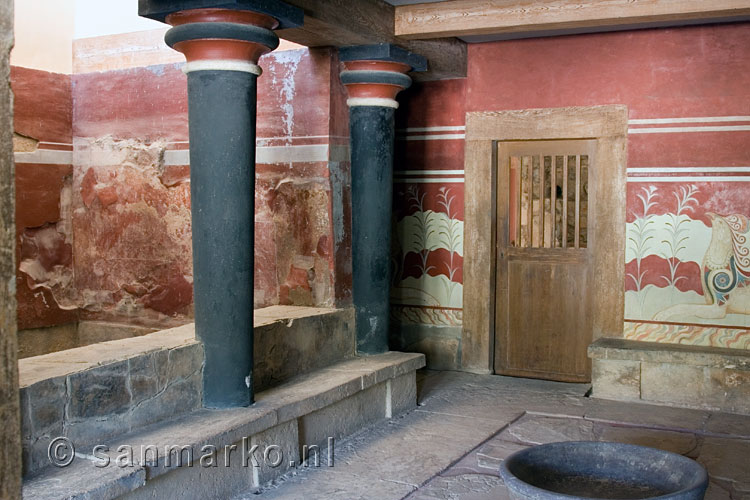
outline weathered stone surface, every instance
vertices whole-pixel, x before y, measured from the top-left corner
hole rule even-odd
[[[0,498],[15,498],[20,495],[21,481],[21,429],[19,409],[17,358],[15,266],[15,235],[14,208],[15,204],[13,146],[13,120],[12,97],[9,84],[9,56],[13,41],[13,0],[0,0],[0,284],[0,360],[0,414],[3,424],[0,434]]]
[[[544,417],[532,415],[527,415],[516,422],[509,428],[501,433],[500,437],[506,440],[526,445],[536,445],[564,441],[585,441],[594,439],[593,423],[582,419]]]
[[[201,406],[202,394],[202,372],[197,370],[187,377],[170,380],[165,388],[151,398],[143,401],[138,404],[132,405],[128,417],[128,429],[136,429],[192,411]]]
[[[333,500],[370,500],[374,498],[385,499],[400,499],[414,490],[414,486],[380,479],[372,480],[366,480],[361,477],[349,473],[333,472],[326,474],[318,474],[323,469],[311,469],[302,471],[291,479],[263,489],[261,498],[272,500],[297,500],[303,498],[323,498]],[[253,500],[258,497],[251,493],[238,496],[234,500]]]
[[[549,399],[552,398],[559,403],[559,408],[568,408],[567,394],[551,394],[547,392],[536,391],[533,383],[529,384],[530,390],[524,390],[512,379],[505,377],[484,377],[476,375],[471,378],[457,376],[446,371],[435,376],[434,380],[426,379],[421,394],[427,392],[426,396],[419,399],[420,408],[427,411],[494,420],[504,424],[513,421],[524,413],[526,406],[535,409],[545,408],[549,411]],[[452,390],[430,392],[428,388],[434,383],[437,387],[442,383],[447,384]],[[577,399],[574,413],[582,415],[583,411],[580,401],[581,397]],[[464,381],[454,385],[456,379]],[[564,385],[566,389],[570,386]]]
[[[636,400],[640,399],[641,393],[641,367],[639,361],[621,360],[608,360],[594,359],[592,365],[593,396],[606,399],[626,400]]]
[[[56,500],[64,498],[89,499],[108,499],[118,497],[143,485],[146,479],[146,474],[144,469],[140,467],[110,467],[104,468],[96,467],[93,462],[82,458],[77,458],[72,464],[64,468],[58,468],[52,467],[24,482],[23,489],[23,498],[46,500]]]
[[[478,459],[478,466],[496,472],[500,466],[501,462],[511,454],[528,446],[509,442],[503,440],[498,437],[489,441],[480,447],[476,455]]]
[[[425,360],[424,355],[416,353],[386,352],[382,354],[371,356],[363,356],[331,366],[330,369],[334,371],[343,371],[348,372],[353,371],[362,373],[363,387],[368,387],[381,382],[385,380],[394,378],[407,373],[413,372],[425,366]]]
[[[266,405],[271,405],[277,408],[279,421],[287,421],[323,408],[354,394],[363,388],[361,375],[356,372],[328,370],[321,370],[310,374],[301,376],[257,395],[256,400]]]
[[[277,306],[255,311],[254,345],[255,359],[253,383],[256,392],[260,392],[295,376],[325,367],[339,361],[354,357],[355,351],[353,309],[326,309],[285,306]]]
[[[259,487],[276,479],[291,469],[295,468],[300,462],[300,443],[297,420],[292,420],[280,424],[260,433],[253,435],[250,441],[251,448],[257,446],[255,454],[257,467],[253,463],[253,476],[254,486]],[[234,492],[239,491],[235,487]]]
[[[610,423],[623,423],[635,426],[648,427],[659,429],[681,431],[697,431],[703,429],[710,416],[709,412],[702,410],[679,408],[649,404],[628,403],[624,402],[597,400],[590,400],[584,417],[588,420]]]
[[[66,378],[57,378],[41,381],[21,391],[22,413],[23,469],[25,474],[48,465],[48,447],[51,439],[63,434],[63,426],[66,403]]]
[[[466,474],[446,477],[440,476],[433,479],[425,485],[407,497],[408,500],[482,500],[509,500],[510,496],[501,478],[491,475]]]
[[[410,373],[399,376],[389,381],[390,387],[390,416],[396,416],[407,411],[414,409],[416,406],[417,393],[416,388],[416,379],[415,375]]]
[[[111,364],[74,374],[69,377],[71,394],[68,418],[75,420],[93,417],[105,417],[124,413],[129,409],[131,397],[128,380],[128,361]]]
[[[589,357],[596,359],[610,359],[642,361],[653,363],[668,363],[727,368],[750,369],[750,354],[739,349],[735,349],[677,344],[634,341],[620,338],[600,338],[588,347]]]
[[[419,374],[420,400],[427,403],[416,410],[378,425],[345,441],[337,442],[334,467],[299,470],[261,493],[270,498],[364,498],[401,499],[407,493],[383,489],[384,484],[396,484],[417,490],[409,498],[443,499],[464,499],[485,498],[485,485],[498,485],[489,498],[505,498],[495,476],[501,459],[526,445],[503,440],[520,429],[529,441],[538,442],[568,436],[598,440],[612,439],[656,446],[695,456],[704,431],[710,414],[706,411],[583,398],[579,386],[494,376],[480,376],[464,373],[436,373],[427,371]],[[731,491],[734,499],[744,498],[746,484],[743,480],[745,462],[738,458],[748,453],[742,448],[749,440],[725,439],[705,453],[719,458],[713,468],[722,472],[713,478],[707,499],[725,500]],[[462,401],[457,394],[475,402],[474,406],[465,405],[474,412],[474,416],[461,416],[425,411],[431,401]],[[537,414],[527,414],[516,421],[501,422],[476,416],[496,414],[499,405],[507,405],[506,411],[522,415],[530,405]],[[568,409],[557,415],[560,402],[577,399],[587,418],[567,416]],[[714,427],[735,421],[734,416],[726,414],[714,421]],[[723,442],[736,445],[730,455],[722,451]],[[734,426],[728,425],[727,430],[743,430],[744,422],[740,419]],[[436,456],[437,449],[448,456],[447,460]],[[731,460],[732,467],[726,467],[720,460]],[[363,483],[370,491],[362,492]],[[249,493],[238,498],[250,499]]]
[[[662,363],[642,362],[641,367],[641,379],[642,383],[641,394],[642,399],[650,401],[686,406],[701,407],[707,392],[703,367],[668,363]]]
[[[77,329],[78,341],[80,346],[106,341],[117,340],[145,335],[157,331],[155,328],[135,325],[106,322],[92,321],[80,321],[77,325]]]
[[[631,427],[623,427],[608,425],[597,424],[596,433],[599,440],[625,443],[651,447],[673,452],[683,455],[691,455],[696,449],[698,442],[696,435],[689,432],[679,432]]]
[[[750,457],[750,441],[744,440],[717,438],[707,438],[702,443],[697,461],[706,467],[712,479],[728,481],[742,485],[750,485],[750,469],[748,465],[748,457]]]
[[[416,352],[424,354],[426,359],[426,365],[429,369],[440,370],[460,370],[460,349],[461,327],[434,326],[422,324],[418,325],[408,324],[399,324],[392,313],[391,330],[389,338],[391,349],[408,352]]]
[[[501,424],[495,421],[433,413],[416,410],[367,432],[359,434],[348,441],[338,444],[336,448],[336,464],[345,463],[347,472],[360,477],[365,481],[386,480],[416,486],[420,485],[452,463],[456,457],[462,456],[498,430]],[[373,467],[372,463],[378,463],[378,468]],[[399,453],[393,450],[404,450]]]
[[[750,415],[741,415],[715,412],[711,414],[704,428],[705,433],[716,435],[727,435],[746,439],[750,439]]]
[[[62,350],[78,347],[80,344],[78,340],[78,328],[75,322],[48,327],[23,329],[18,331],[19,351],[19,358],[24,358],[41,355]]]
[[[91,345],[24,359],[19,361],[20,385],[25,387],[38,381],[50,378],[70,375],[98,366],[126,360],[146,353],[196,343],[193,324],[190,324],[137,337],[99,343]]]
[[[304,445],[311,446],[316,445],[323,449],[330,437],[335,441],[340,439],[386,418],[386,402],[387,394],[386,381],[364,390],[350,397],[322,409],[299,418],[299,426],[300,442]]]
[[[701,406],[708,407],[713,407],[723,411],[750,415],[750,370],[740,370],[725,368],[707,368],[706,373],[706,380]]]

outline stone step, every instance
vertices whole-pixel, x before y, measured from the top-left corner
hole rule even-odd
[[[22,497],[32,499],[64,499],[157,498],[161,499],[224,498],[263,485],[294,468],[315,465],[316,451],[330,459],[335,452],[335,441],[377,422],[390,418],[416,406],[416,370],[425,365],[423,354],[391,352],[346,360],[295,378],[258,394],[253,407],[224,410],[201,409],[101,443],[102,448],[77,449],[74,463],[64,468],[50,467],[26,479]]]
[[[48,465],[48,447],[53,437],[64,436],[79,444],[95,444],[160,421],[198,409],[201,404],[203,345],[196,340],[194,325],[190,324],[137,337],[106,342],[19,360],[23,447],[23,466],[26,476]],[[255,392],[261,392],[295,376],[322,368],[355,355],[354,321],[353,310],[287,306],[275,306],[255,311],[254,343],[255,363],[253,378]]]

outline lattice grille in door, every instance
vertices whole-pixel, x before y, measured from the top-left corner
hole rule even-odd
[[[510,181],[509,186],[510,246],[526,248],[587,248],[588,188],[589,154],[565,154],[561,150],[558,154],[553,153],[523,154],[509,156]]]

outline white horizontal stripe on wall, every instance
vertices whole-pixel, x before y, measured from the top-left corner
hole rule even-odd
[[[750,173],[750,166],[738,166],[736,167],[633,167],[627,168],[627,173],[694,173],[698,172],[713,173],[721,173],[738,172],[742,173],[746,172]]]
[[[664,124],[685,123],[700,123],[723,122],[741,122],[750,121],[750,116],[719,116],[715,117],[693,117],[671,118],[639,119],[631,119],[627,122],[631,125]]]
[[[406,136],[398,137],[399,140],[414,141],[421,140],[441,140],[464,139],[466,134],[436,134],[434,135],[422,135]]]
[[[58,164],[73,164],[73,151],[53,150],[37,149],[36,151],[30,152],[18,152],[14,153],[14,159],[16,163]]]
[[[734,126],[705,126],[693,127],[689,126],[683,127],[667,127],[645,128],[628,128],[628,134],[640,134],[663,133],[674,133],[697,132],[717,132],[740,131],[750,131],[750,125],[738,125]]]
[[[325,144],[317,145],[277,146],[264,146],[256,148],[256,164],[287,163],[312,162],[325,162],[329,161],[329,145]],[[164,157],[165,165],[189,165],[189,150],[172,150],[166,151]],[[341,151],[335,151],[338,155]],[[335,159],[332,161],[341,161]]]
[[[406,133],[412,133],[417,132],[421,133],[428,132],[438,132],[461,131],[465,131],[465,126],[444,126],[422,127],[414,127],[402,129],[397,129],[397,133],[401,134]]]
[[[394,182],[399,183],[464,183],[464,178],[427,178],[423,177],[421,178],[394,178]]]
[[[714,182],[750,182],[750,176],[695,176],[691,177],[685,176],[665,176],[661,177],[657,176],[654,177],[642,176],[640,177],[628,177],[627,182],[632,183],[641,182],[639,183],[660,182],[675,182],[682,183],[695,182],[699,183]]]
[[[423,176],[432,175],[464,175],[464,170],[402,170],[400,171],[395,171],[394,174],[398,176],[425,175]]]

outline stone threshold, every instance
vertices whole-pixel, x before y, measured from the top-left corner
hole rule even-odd
[[[23,498],[46,499],[73,499],[94,498],[104,500],[132,493],[132,498],[189,498],[205,496],[224,497],[232,492],[259,486],[302,464],[302,448],[306,446],[324,448],[329,438],[338,439],[381,420],[393,417],[416,406],[416,370],[425,366],[424,354],[390,352],[382,354],[346,360],[295,378],[258,394],[256,403],[252,407],[222,410],[200,409],[103,443],[110,451],[97,454],[110,460],[108,467],[92,456],[93,449],[77,449],[74,462],[66,468],[48,467],[24,481]],[[243,467],[237,450],[230,467],[224,467],[224,454],[233,443],[240,451],[245,438],[250,445],[275,446],[284,451],[285,460],[292,455],[294,463],[284,462],[281,467],[270,468],[264,462],[258,467]],[[208,446],[217,451],[219,467],[205,468],[198,463]],[[116,460],[124,451],[133,450],[131,462],[125,466],[117,465]],[[142,447],[154,447],[144,459],[141,453]],[[212,474],[218,479],[210,480]]]

